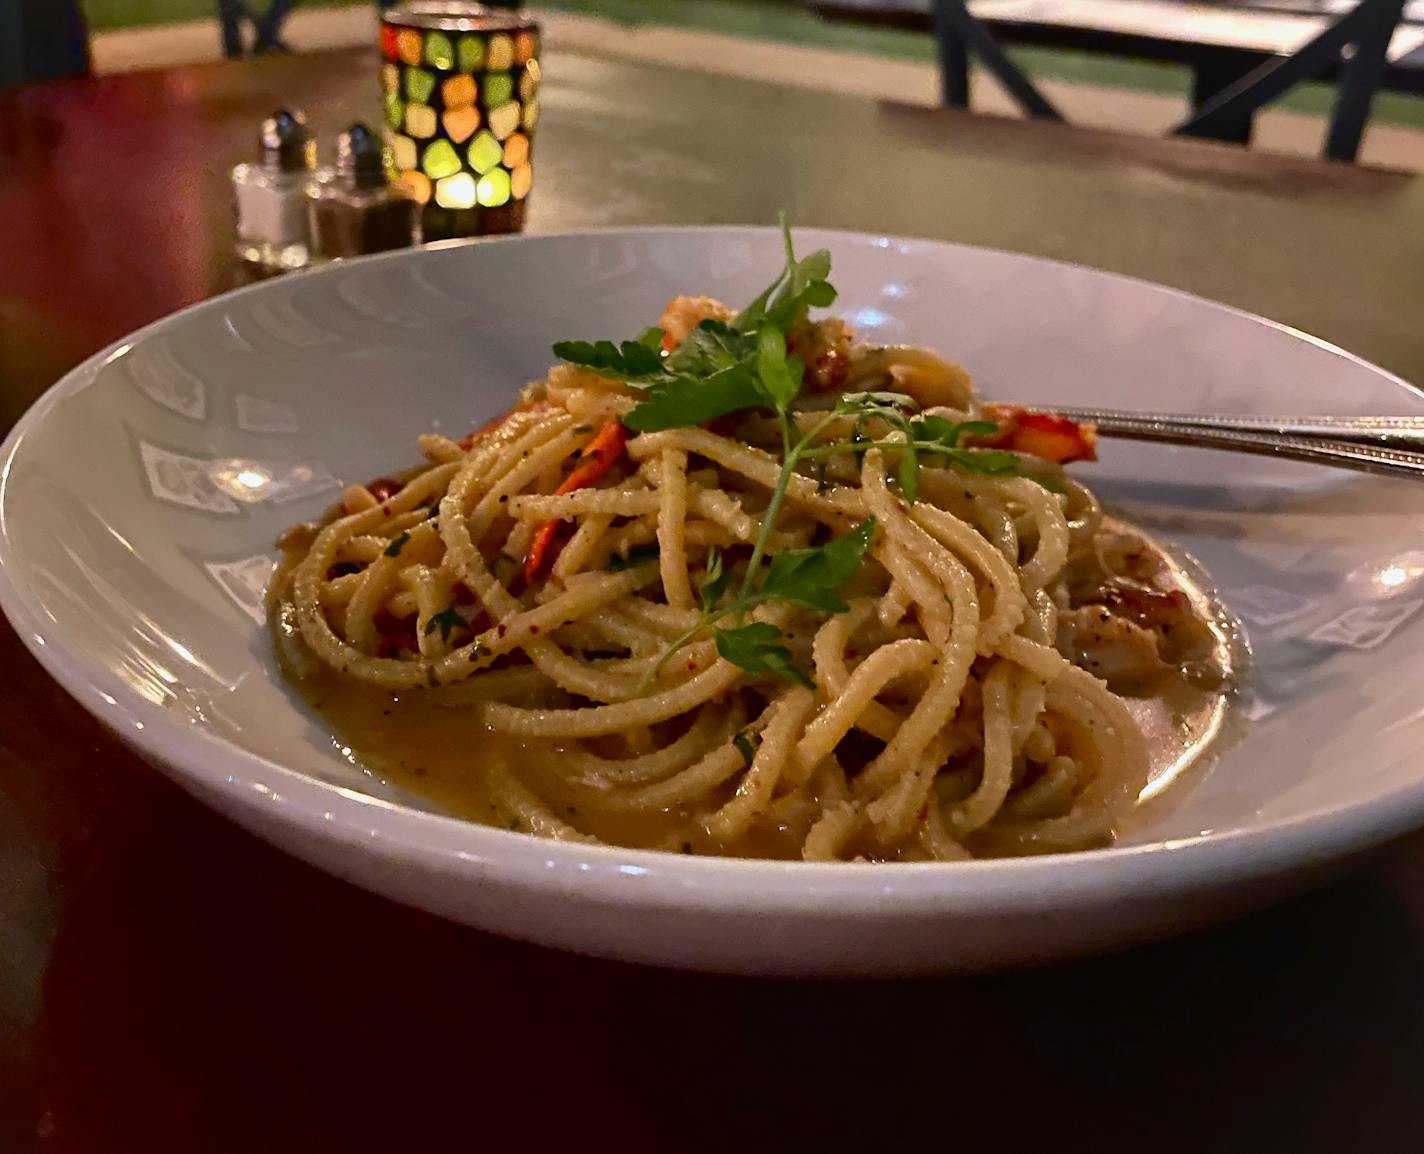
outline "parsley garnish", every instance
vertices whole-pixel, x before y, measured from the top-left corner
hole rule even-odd
[[[410,531],[404,531],[396,537],[391,542],[384,551],[384,556],[393,558],[399,556],[404,546],[410,538]]]
[[[424,633],[427,637],[438,628],[440,632],[442,641],[448,641],[451,632],[469,628],[466,619],[453,604],[429,618],[424,629]]]
[[[816,548],[785,550],[771,556],[766,577],[753,596],[755,600],[779,599],[827,613],[844,613],[849,606],[836,595],[854,576],[873,538],[874,518],[869,518],[855,529]]]
[[[827,282],[831,261],[829,252],[821,249],[800,261],[796,259],[790,230],[783,215],[782,226],[788,262],[775,281],[729,324],[705,319],[669,356],[660,355],[661,329],[649,329],[636,341],[560,342],[552,350],[560,358],[605,376],[648,391],[648,398],[629,413],[622,422],[636,433],[701,424],[720,416],[758,406],[781,412],[800,391],[804,367],[785,354],[785,334],[810,307],[822,307],[834,301],[837,291]]]
[[[897,482],[905,498],[912,503],[917,501],[920,454],[926,453],[943,460],[966,472],[988,475],[1022,474],[1022,469],[1017,454],[1003,451],[965,449],[961,441],[971,436],[992,434],[998,428],[993,422],[978,420],[954,422],[932,414],[912,420],[917,405],[908,396],[890,393],[858,393],[844,395],[837,404],[837,412],[858,417],[850,446],[838,443],[819,445],[807,449],[800,455],[811,458],[833,455],[852,447],[857,454],[874,447],[898,450]],[[869,418],[879,418],[901,436],[896,439],[876,439],[865,434],[860,425]]]
[[[624,341],[617,345],[607,339],[595,342],[577,341],[558,342],[553,347],[554,354],[562,359],[591,370],[602,376],[632,384],[650,384],[664,374],[660,344],[663,335],[660,329],[652,328],[645,331],[636,341]]]
[[[783,636],[775,626],[764,622],[741,626],[746,613],[768,601],[783,601],[826,613],[844,612],[847,607],[837,594],[856,572],[873,538],[875,520],[871,517],[855,529],[819,547],[777,552],[763,569],[758,556],[768,534],[764,527],[774,522],[768,510],[747,577],[761,571],[764,579],[755,587],[745,580],[738,594],[723,605],[732,578],[718,549],[709,550],[707,567],[698,591],[702,609],[698,622],[670,645],[643,681],[649,684],[670,658],[684,646],[710,629],[720,656],[751,673],[769,673],[810,686],[808,677],[795,665],[789,650],[779,644]],[[731,616],[736,627],[726,628],[717,624]]]
[[[742,755],[746,767],[750,768],[754,759],[754,747],[749,737],[744,733],[738,733],[732,739],[732,744]]]
[[[686,375],[674,377],[651,388],[646,399],[623,417],[623,423],[634,432],[650,432],[701,424],[727,414],[760,406],[766,398],[747,365],[736,365],[709,376]]]
[[[553,350],[561,358],[644,392],[645,397],[622,420],[635,433],[699,425],[725,414],[760,408],[775,414],[782,436],[782,465],[737,589],[719,551],[710,549],[699,595],[702,609],[696,624],[671,644],[644,678],[645,688],[680,648],[710,631],[721,657],[752,673],[774,675],[809,686],[811,680],[795,664],[778,628],[767,622],[745,622],[750,611],[769,601],[787,602],[822,614],[846,611],[840,591],[852,580],[873,540],[874,518],[819,547],[784,551],[767,558],[766,551],[791,479],[801,461],[882,447],[897,452],[896,482],[908,502],[917,500],[921,457],[924,453],[968,472],[992,474],[1021,472],[1016,454],[963,448],[964,438],[996,429],[989,421],[954,422],[932,415],[918,417],[914,400],[900,393],[849,393],[803,433],[792,416],[792,407],[805,385],[805,365],[787,353],[787,336],[811,308],[832,304],[837,292],[829,282],[831,255],[822,249],[799,261],[783,214],[786,262],[775,281],[729,323],[704,319],[672,353],[662,354],[663,331],[650,328],[635,341],[561,342]],[[851,440],[820,444],[816,441],[832,423],[853,416]],[[611,571],[629,568],[647,559],[636,550],[606,566]],[[824,461],[817,460],[818,492],[825,486]]]
[[[837,292],[828,282],[832,258],[827,250],[818,250],[801,261],[796,260],[789,226],[783,213],[781,220],[786,254],[786,266],[776,280],[735,318],[734,325],[739,331],[752,332],[768,325],[784,330],[790,327],[803,312],[812,307],[827,307],[836,300]]]
[[[789,650],[779,643],[782,639],[781,631],[771,623],[760,622],[738,628],[715,630],[716,647],[719,655],[746,671],[753,673],[769,673],[811,688],[815,687],[807,674],[796,665]]]
[[[725,593],[731,579],[731,572],[724,568],[721,551],[714,546],[709,549],[704,579],[699,588],[699,597],[705,614],[712,612]]]

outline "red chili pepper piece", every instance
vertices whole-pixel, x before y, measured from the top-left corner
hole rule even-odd
[[[393,478],[381,477],[368,483],[366,487],[378,501],[383,502],[400,492],[404,487],[404,483]]]
[[[556,489],[556,495],[562,495],[589,486],[610,469],[624,451],[627,441],[627,432],[618,421],[604,423],[581,451],[578,459],[580,463]]]
[[[575,468],[556,489],[555,495],[562,495],[590,486],[608,472],[624,452],[628,437],[627,430],[616,420],[604,424],[585,445],[578,456]],[[533,581],[544,572],[547,563],[552,564],[555,543],[561,522],[558,518],[541,523],[532,537],[524,565],[525,580]]]
[[[552,550],[561,522],[556,519],[543,522],[536,530],[531,540],[528,552],[526,556],[523,570],[526,580],[531,582],[537,579],[542,573],[546,560],[552,563]]]

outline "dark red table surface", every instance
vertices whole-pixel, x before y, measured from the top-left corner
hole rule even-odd
[[[548,1150],[723,1151],[815,1146],[821,1149],[1413,1151],[1424,1133],[1424,837],[1395,843],[1315,895],[1209,933],[1090,961],[1026,972],[914,982],[792,983],[687,975],[591,961],[492,938],[386,903],[286,858],[204,810],[125,750],[38,670],[7,626],[0,630],[0,1151]],[[798,222],[963,240],[1075,259],[1198,291],[1296,324],[1424,382],[1424,187],[1412,177],[1272,158],[1205,143],[1145,140],[893,107],[710,76],[552,55],[531,228],[541,231],[623,223],[767,222],[784,205]],[[374,58],[348,52],[70,83],[0,94],[0,429],[68,368],[129,330],[230,285],[227,168],[247,154],[256,122],[279,103],[301,103],[324,132],[377,113]]]

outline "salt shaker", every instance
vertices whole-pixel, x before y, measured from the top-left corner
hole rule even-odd
[[[308,263],[308,223],[304,197],[305,186],[315,168],[316,149],[301,111],[280,110],[263,122],[260,135],[260,157],[256,162],[237,165],[232,172],[237,218],[237,255],[245,261],[271,269],[296,269]]]
[[[337,259],[407,247],[414,242],[418,206],[404,189],[389,182],[388,157],[384,143],[365,125],[358,122],[338,137],[335,169],[324,170],[308,183],[306,193],[313,255],[320,259]]]

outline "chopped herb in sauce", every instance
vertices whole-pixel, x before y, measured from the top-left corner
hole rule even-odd
[[[448,641],[451,631],[458,631],[469,627],[465,618],[453,604],[445,609],[429,618],[424,629],[424,634],[428,636],[438,628],[440,632],[442,641]]]

